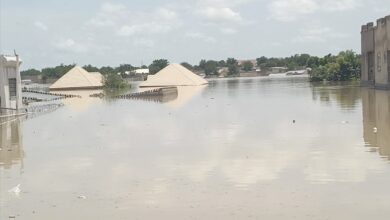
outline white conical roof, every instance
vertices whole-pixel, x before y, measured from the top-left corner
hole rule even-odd
[[[186,68],[179,64],[171,64],[159,72],[154,75],[149,75],[147,81],[140,84],[140,87],[154,87],[175,86],[196,86],[208,84],[206,80],[199,76],[195,74]]]
[[[103,86],[103,76],[99,73],[90,73],[81,67],[77,66],[73,68],[67,73],[59,79],[52,85],[51,84],[50,89],[56,90],[67,89],[80,89],[99,88]]]

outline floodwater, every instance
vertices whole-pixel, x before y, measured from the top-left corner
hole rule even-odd
[[[272,77],[264,78],[222,79],[211,81],[209,86],[200,88],[179,88],[178,96],[164,100],[102,100],[97,98],[67,99],[63,108],[31,119],[22,119],[0,125],[0,220],[12,218],[33,220],[106,219],[265,219],[269,220],[300,219],[323,219],[386,220],[390,218],[390,92],[373,90],[352,85],[312,85],[304,77]],[[8,190],[20,184],[20,193]]]

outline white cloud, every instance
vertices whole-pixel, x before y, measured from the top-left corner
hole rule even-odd
[[[96,27],[104,27],[115,26],[116,23],[120,22],[123,18],[125,16],[128,14],[125,6],[120,4],[106,3],[104,3],[100,8],[95,17],[94,17],[87,22],[87,26],[88,25]]]
[[[148,12],[138,12],[132,11],[128,8],[122,5],[118,4],[109,4],[105,3],[107,4],[103,4],[96,16],[89,20],[86,24],[92,27],[98,27],[111,28],[113,32],[119,36],[123,36],[130,37],[128,36],[151,34],[166,33],[179,26],[181,23],[176,12],[172,10],[162,7],[154,11]]]
[[[269,6],[269,10],[273,19],[283,21],[292,21],[296,19],[301,15],[304,14],[310,14],[317,10],[318,10],[319,6],[316,1],[312,0],[274,0]]]
[[[88,49],[85,45],[78,43],[72,39],[70,38],[66,39],[63,39],[55,43],[54,44],[55,47],[60,50],[70,52],[79,53],[83,53],[88,51]]]
[[[329,11],[343,11],[352,10],[356,8],[361,6],[361,0],[332,0],[328,1],[322,1],[321,6],[322,9]]]
[[[241,5],[254,1],[255,0],[198,0],[197,3],[202,6],[211,7],[233,7]]]
[[[186,37],[193,39],[199,40],[210,43],[215,43],[216,41],[216,39],[212,37],[206,35],[202,33],[196,32],[188,32],[187,34],[186,32]]]
[[[198,11],[198,15],[199,14],[204,18],[212,22],[217,22],[215,23],[222,22],[239,22],[243,21],[242,17],[241,16],[238,12],[234,11],[230,8],[227,7],[221,8],[208,7]]]
[[[305,15],[312,14],[318,12],[331,12],[353,10],[361,5],[361,0],[325,0],[327,1],[319,0],[273,0],[268,6],[269,11],[271,15],[271,18],[276,20],[283,21],[293,21]]]
[[[225,28],[221,28],[220,31],[225,34],[236,34],[237,32],[237,30],[233,28],[223,27]]]
[[[117,33],[120,36],[131,36],[139,34],[151,34],[166,33],[172,30],[174,28],[170,25],[156,22],[152,22],[150,23],[141,24],[129,25],[125,25],[120,28]]]
[[[304,42],[302,43],[311,42],[316,42],[318,43],[325,42],[332,39],[342,39],[348,37],[348,35],[346,34],[340,33],[328,27],[317,26],[313,26],[311,27],[307,27],[301,30],[298,36],[293,39],[293,42]]]
[[[133,41],[133,45],[138,47],[151,48],[155,46],[155,42],[153,40],[149,39],[143,39],[139,38],[141,39],[136,39]]]
[[[35,21],[34,24],[35,27],[39,29],[44,31],[48,31],[49,27],[48,29],[48,26],[43,23],[39,21]]]
[[[120,4],[111,3],[107,2],[108,3],[103,3],[101,7],[101,11],[103,12],[110,13],[120,13],[126,10],[126,7],[124,5]]]

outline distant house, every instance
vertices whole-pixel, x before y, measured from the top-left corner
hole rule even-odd
[[[73,68],[67,73],[59,79],[52,85],[50,86],[50,90],[72,90],[93,89],[98,89],[103,87],[103,75],[98,72],[88,72],[84,69],[82,67],[76,66]]]
[[[243,66],[244,63],[249,61],[250,62],[252,63],[255,68],[257,65],[257,61],[255,60],[239,60],[238,63],[239,66]]]
[[[282,73],[286,73],[288,69],[287,67],[271,67],[271,73],[274,74]]]
[[[149,74],[149,69],[138,69],[134,70],[134,73],[137,74]]]
[[[18,56],[10,56],[0,55],[0,109],[11,109],[18,110],[22,108],[22,99],[21,78],[19,68],[21,64]]]

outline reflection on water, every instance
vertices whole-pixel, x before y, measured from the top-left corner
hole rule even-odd
[[[364,133],[364,139],[367,144],[371,147],[373,151],[378,151],[381,156],[390,160],[390,91],[385,91],[369,89],[363,89],[362,92],[363,117]],[[377,132],[373,130],[376,128]]]
[[[58,91],[57,93],[61,94],[65,94],[76,95],[81,96],[81,98],[74,98],[64,99],[63,102],[65,105],[71,109],[76,112],[81,112],[85,111],[94,106],[102,103],[102,99],[94,97],[90,97],[90,95],[95,94],[101,93],[103,91],[101,90],[79,90],[75,91]]]
[[[24,155],[23,149],[22,136],[21,119],[15,119],[17,120],[12,120],[8,122],[1,122],[0,125],[0,168],[10,169],[13,165],[22,163]]]
[[[312,96],[313,100],[318,100],[325,104],[330,105],[333,99],[342,109],[349,110],[354,110],[358,104],[361,98],[360,92],[361,88],[360,85],[352,85],[344,83],[325,85],[318,83],[312,84]]]
[[[200,86],[177,86],[177,93],[171,93],[167,95],[158,96],[154,96],[136,97],[134,99],[142,100],[146,101],[159,102],[164,104],[172,108],[179,108],[184,106],[194,98],[202,93],[207,86],[208,85],[204,85]],[[138,92],[143,92],[151,90],[153,90],[156,88],[139,88]]]

